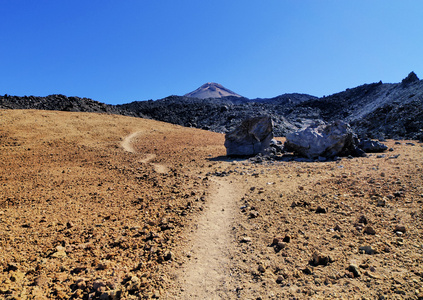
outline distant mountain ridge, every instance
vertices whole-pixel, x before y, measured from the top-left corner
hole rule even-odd
[[[349,122],[354,130],[359,136],[379,139],[388,138],[403,138],[423,140],[423,80],[418,79],[416,73],[412,72],[399,83],[384,83],[380,82],[363,85],[321,98],[305,94],[284,94],[273,98],[259,99],[247,99],[229,90],[231,95],[211,98],[192,97],[195,91],[182,96],[170,96],[159,100],[137,101],[120,105],[107,105],[87,98],[69,97],[61,95],[52,95],[45,97],[21,97],[4,95],[0,97],[0,108],[11,109],[38,109],[95,112],[118,114],[153,119],[189,127],[193,127],[225,133],[233,129],[244,118],[266,114],[270,115],[274,123],[274,131],[276,136],[284,136],[288,133],[303,128],[316,121],[329,121],[340,119]],[[199,95],[211,95],[207,92]],[[223,91],[220,87],[216,91]],[[200,87],[200,92],[205,89]]]
[[[243,96],[237,94],[230,90],[224,87],[220,84],[212,82],[209,82],[204,84],[197,89],[191,92],[184,95],[186,97],[203,99],[212,98],[220,98],[230,96],[238,97],[242,97]]]

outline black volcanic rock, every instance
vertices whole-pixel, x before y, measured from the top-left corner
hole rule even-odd
[[[0,109],[29,109],[52,110],[64,111],[83,112],[87,112],[106,113],[133,116],[134,114],[121,108],[112,105],[108,105],[88,98],[69,97],[59,94],[55,94],[44,97],[30,96],[25,96],[21,97],[8,95],[0,96]]]
[[[403,84],[407,84],[412,83],[418,81],[419,81],[419,79],[416,74],[412,71],[412,73],[411,71],[407,77],[403,79],[401,83]]]
[[[266,114],[270,116],[274,123],[274,133],[278,136],[283,136],[288,133],[296,130],[307,124],[308,120],[295,120],[291,122],[284,116],[286,108],[291,106],[287,105],[268,104],[263,101],[257,102],[246,98],[234,97],[234,96],[210,99],[191,98],[182,96],[171,96],[160,100],[152,101],[139,101],[117,106],[123,109],[132,112],[136,115],[144,115],[153,119],[171,123],[188,127],[194,127],[224,133],[234,130],[241,120]],[[316,98],[309,95],[310,99]]]
[[[332,95],[320,98],[304,94],[286,94],[267,99],[247,99],[236,94],[229,96],[223,96],[219,94],[218,98],[210,98],[204,99],[181,96],[170,96],[160,100],[138,101],[121,105],[107,105],[87,98],[69,97],[62,95],[52,95],[45,97],[35,97],[0,96],[0,108],[7,109],[37,109],[109,113],[148,118],[180,125],[205,129],[225,133],[232,131],[240,121],[247,118],[262,115],[268,115],[272,118],[275,136],[285,136],[289,133],[302,129],[317,121],[330,122],[336,120],[342,120],[350,124],[354,132],[361,138],[381,139],[388,138],[403,138],[423,140],[423,80],[419,80],[416,73],[412,72],[400,83],[384,83],[380,82],[358,86]]]

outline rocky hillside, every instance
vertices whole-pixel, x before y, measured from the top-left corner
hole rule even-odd
[[[189,127],[200,128],[217,132],[227,132],[231,130],[243,119],[247,117],[267,114],[272,117],[275,127],[275,135],[284,136],[288,133],[305,127],[316,120],[329,121],[339,119],[349,122],[360,137],[379,138],[377,139],[392,138],[423,139],[423,80],[419,80],[415,73],[411,72],[401,83],[379,83],[366,84],[328,96],[320,98],[305,94],[285,94],[272,98],[260,99],[247,99],[217,84],[206,84],[195,91],[182,96],[170,96],[160,100],[138,101],[121,105],[107,105],[87,98],[69,97],[61,95],[52,95],[45,97],[34,97],[0,96],[0,108],[15,109],[35,109],[73,111],[100,112],[149,118]],[[230,96],[225,96],[224,90]]]
[[[423,80],[419,80],[416,73],[412,72],[400,83],[379,83],[366,84],[328,96],[320,98],[304,94],[285,94],[274,98],[249,100],[245,98],[229,97],[202,99],[172,96],[160,100],[135,102],[118,106],[139,116],[145,115],[154,119],[190,127],[195,127],[220,132],[229,132],[243,118],[265,114],[270,115],[275,123],[275,135],[281,136],[304,127],[317,120],[328,121],[339,119],[349,122],[360,137],[380,138],[399,138],[422,139],[423,135]]]
[[[298,116],[305,117],[312,111],[313,116],[318,115],[322,120],[329,121],[337,119],[342,119],[348,122],[352,125],[356,132],[363,136],[367,135],[372,138],[396,138],[405,137],[415,139],[422,139],[423,119],[423,80],[420,80],[413,71],[400,83],[392,84],[380,82],[371,84],[367,84],[332,95],[314,100],[301,103],[291,111],[286,112],[287,118],[294,118]]]
[[[294,106],[305,99],[316,99],[312,96],[295,94],[281,96],[271,99],[266,99],[250,100],[233,96],[210,99],[191,98],[182,96],[172,96],[156,101],[148,101],[134,102],[118,106],[120,108],[134,113],[138,116],[145,115],[154,119],[184,126],[200,128],[217,132],[226,132],[234,128],[243,119],[249,116],[256,116],[264,114],[270,114],[275,123],[276,135],[283,135],[296,129],[301,127],[303,120],[298,120],[288,121],[283,115],[283,110]]]
[[[25,96],[21,97],[17,96],[11,96],[6,94],[6,95],[0,97],[0,109],[28,109],[51,110],[81,112],[89,112],[106,113],[132,116],[133,114],[113,105],[109,105],[87,98],[73,97],[69,97],[59,94],[50,95],[45,97],[31,96]]]

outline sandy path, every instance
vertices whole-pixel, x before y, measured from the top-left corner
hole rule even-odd
[[[189,247],[190,259],[183,265],[178,278],[178,283],[180,290],[174,294],[173,299],[228,299],[232,280],[229,269],[230,257],[229,252],[233,239],[231,232],[234,220],[235,213],[236,201],[239,192],[232,183],[222,179],[214,180],[213,187],[208,204],[203,214],[199,219],[197,224],[197,228],[193,234]]]
[[[189,258],[176,273],[177,279],[176,285],[178,290],[174,291],[169,291],[168,298],[175,299],[226,299],[230,298],[230,289],[233,289],[233,279],[231,276],[229,267],[230,263],[230,251],[233,241],[232,229],[234,221],[236,209],[236,202],[240,196],[241,189],[232,182],[224,179],[212,179],[211,189],[207,207],[194,226],[195,229],[189,238],[188,246],[185,248]],[[167,173],[167,167],[163,165],[150,163],[152,160],[156,158],[156,154],[144,154],[144,157],[138,161],[144,163],[149,163],[153,166],[156,172]],[[138,131],[124,138],[121,144],[126,151],[133,153],[138,153],[132,146],[132,140],[137,137]]]
[[[140,132],[135,132],[127,136],[122,140],[121,145],[125,150],[132,153],[136,153],[136,151],[133,147],[132,145],[132,141],[139,133]]]
[[[151,163],[152,160],[156,158],[156,154],[147,153],[143,158],[138,161],[141,163],[146,164],[148,163],[152,165],[154,169],[157,173],[166,173],[168,172],[168,168],[164,165],[155,163]],[[133,139],[134,139],[141,133],[138,131],[127,136],[122,140],[121,145],[123,149],[131,153],[137,154],[138,152],[134,149],[132,145],[133,143]]]

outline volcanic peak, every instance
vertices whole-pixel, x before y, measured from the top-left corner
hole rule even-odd
[[[224,87],[220,84],[212,82],[209,82],[204,84],[197,89],[191,92],[184,95],[186,97],[205,99],[210,98],[220,98],[228,96],[242,97],[242,96]]]

